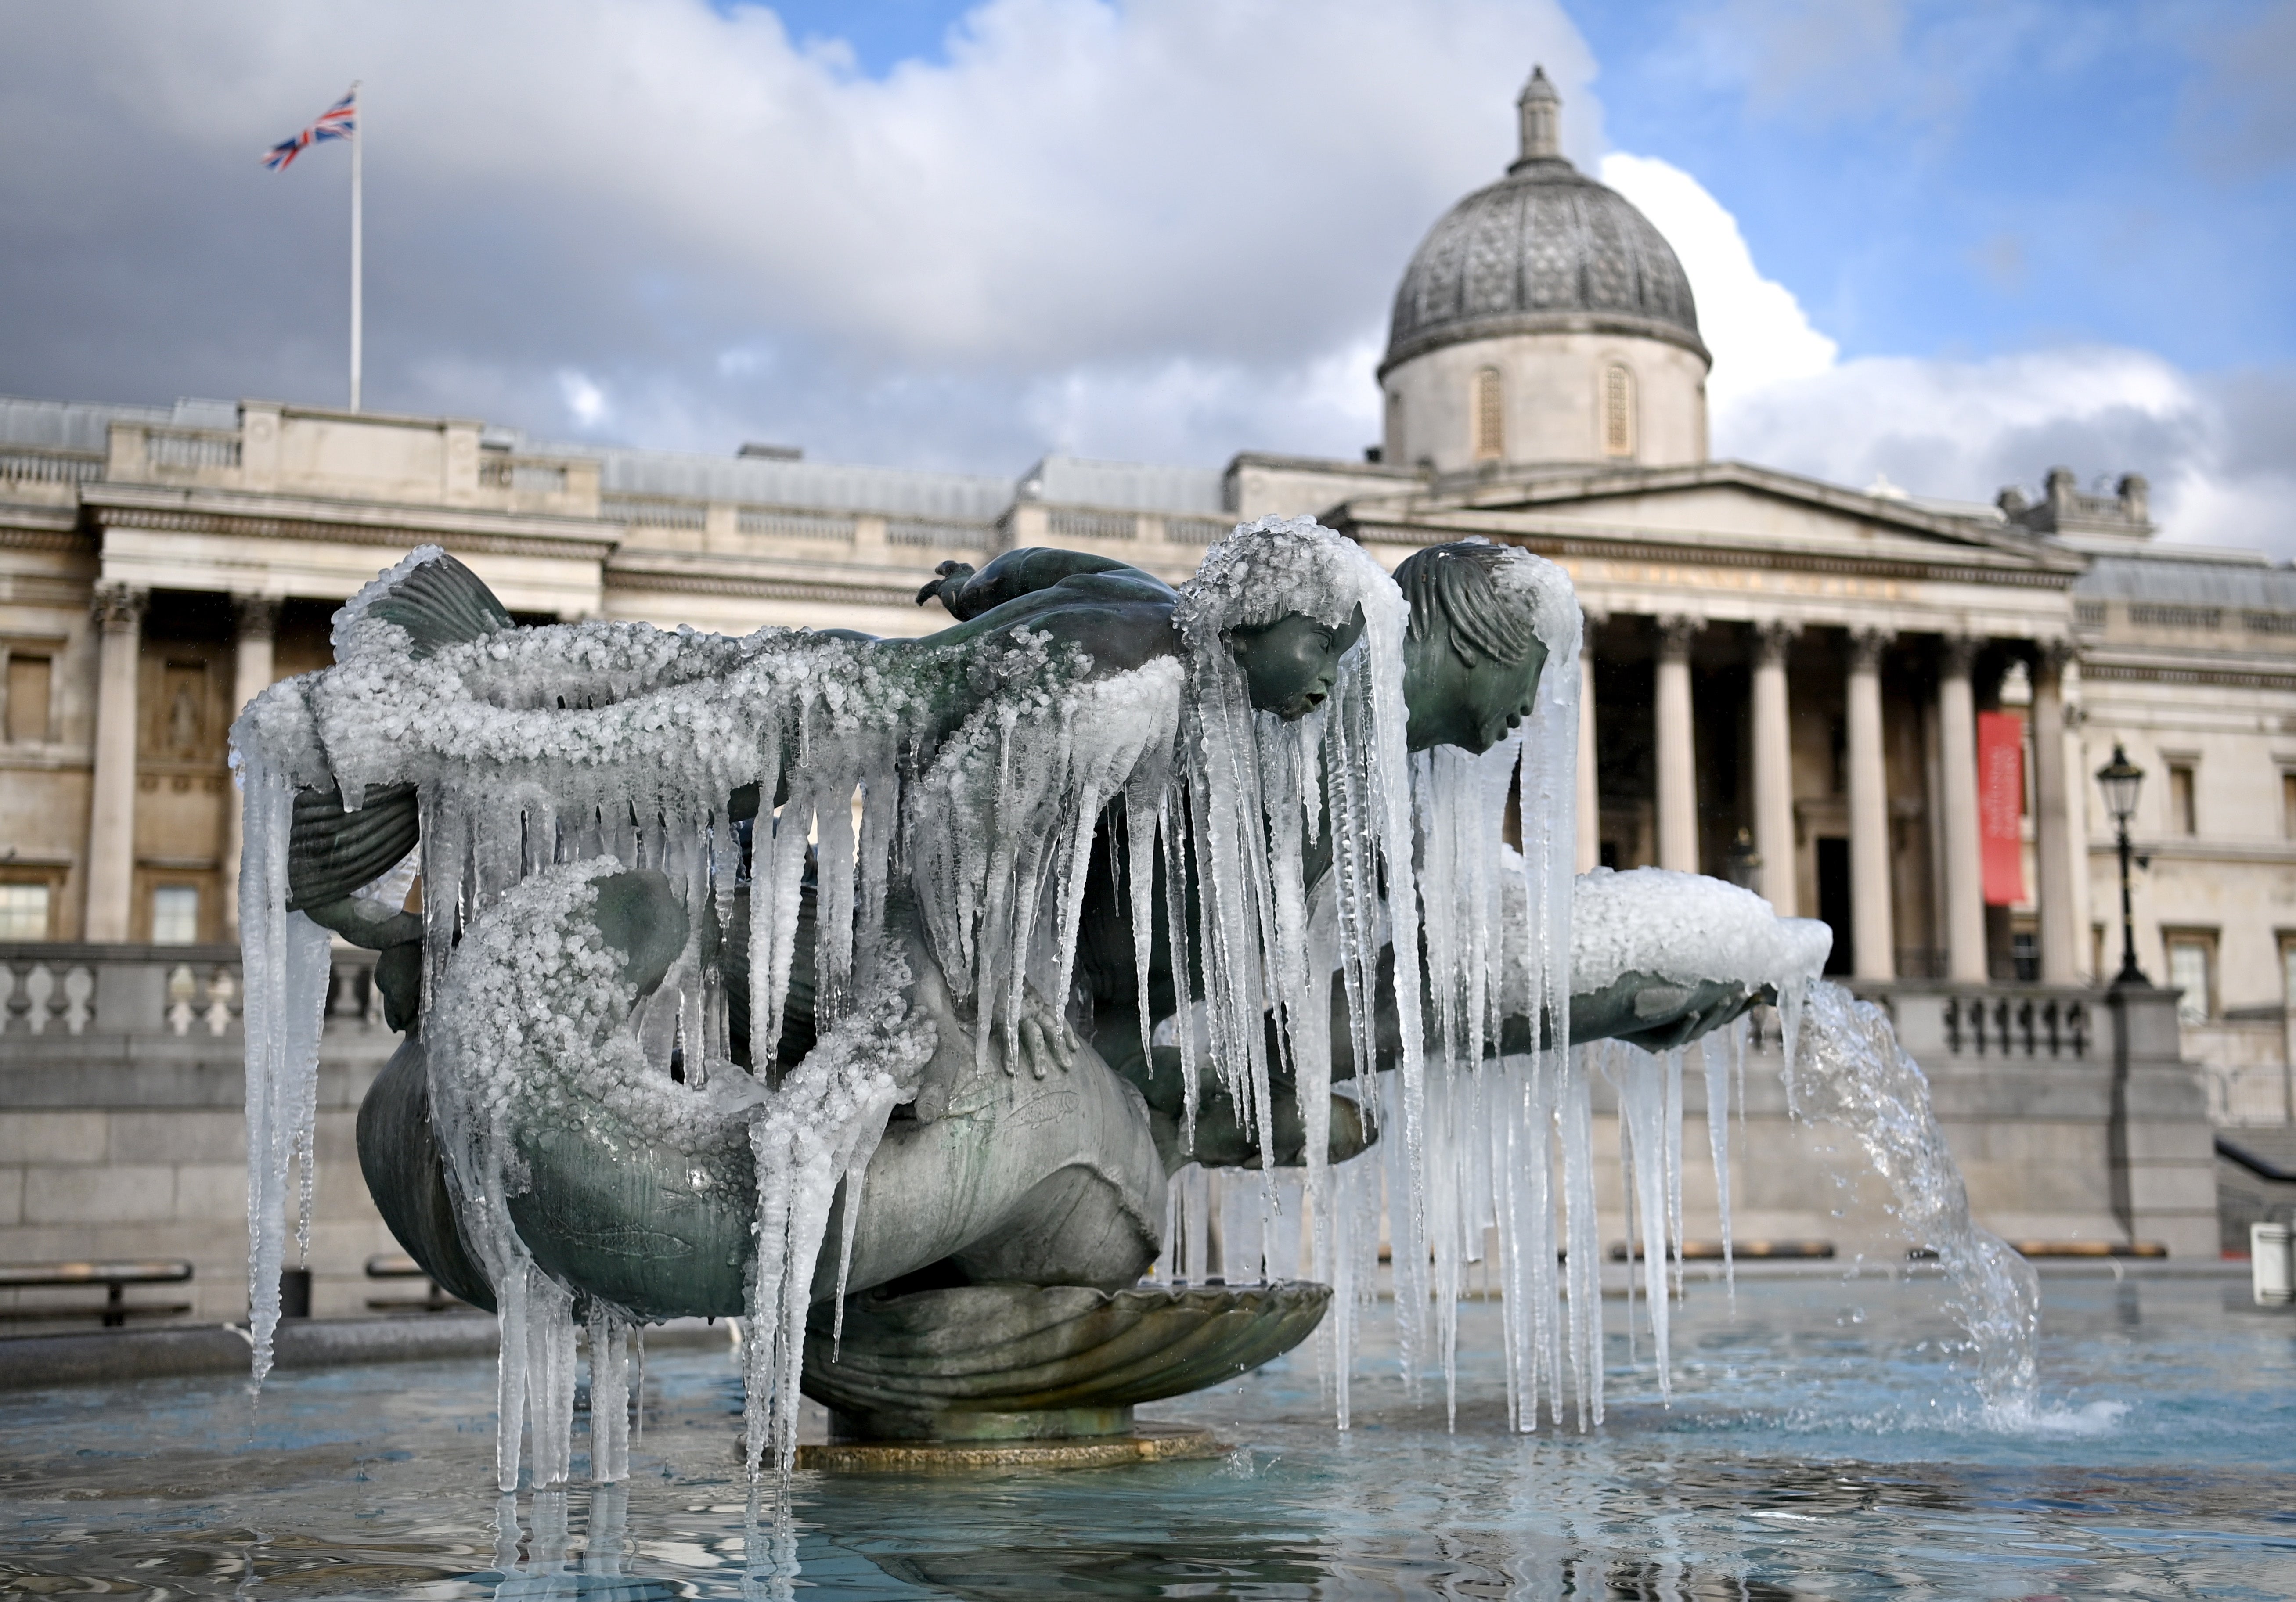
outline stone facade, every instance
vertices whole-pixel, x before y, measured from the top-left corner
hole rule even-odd
[[[1439,225],[1407,275],[1384,378],[1386,445],[1363,462],[1242,453],[1222,470],[1046,458],[1014,478],[816,463],[767,447],[721,458],[540,443],[475,420],[353,413],[257,400],[147,407],[0,399],[0,1259],[154,1253],[198,1257],[202,1312],[239,1305],[236,1026],[215,979],[229,971],[240,821],[224,740],[234,712],[267,682],[326,664],[332,609],[414,544],[439,543],[469,563],[523,620],[619,617],[736,633],[774,625],[918,633],[936,622],[912,600],[936,562],[1047,544],[1112,555],[1177,581],[1240,519],[1312,512],[1392,564],[1423,544],[1473,535],[1527,545],[1570,570],[1587,613],[1580,863],[1658,864],[1738,878],[1785,910],[1833,922],[1841,971],[1891,1001],[1931,1068],[1981,1210],[2011,1232],[2170,1238],[2178,1251],[2207,1250],[2207,1122],[2296,1123],[2287,1026],[2296,954],[2296,574],[2256,554],[2158,542],[2141,478],[2097,495],[2054,471],[2039,501],[1944,504],[1706,457],[1703,347],[1680,266],[1645,221],[1554,153],[1555,102],[1538,80],[1523,98],[1524,159]],[[355,1306],[364,1253],[389,1248],[348,1165],[348,1110],[390,1043],[358,1002],[338,1001],[323,1153],[321,1308]],[[2136,821],[2136,950],[2149,975],[2181,985],[2183,1022],[2152,1006],[2132,1060],[2096,1056],[2106,1001],[2088,987],[2118,967],[2118,856],[2092,772],[2120,744],[2150,774]],[[1989,709],[2023,719],[2022,895],[1988,905],[1980,868],[1974,723]],[[1808,1181],[1808,1138],[1758,1108],[1739,1197],[1752,1230],[1826,1235],[1832,1209]],[[2088,1043],[2070,1058],[2028,1022],[2085,993]],[[2013,1050],[1970,1031],[1984,1008]]]

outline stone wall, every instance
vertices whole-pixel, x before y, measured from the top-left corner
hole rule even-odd
[[[0,1003],[0,1262],[181,1259],[195,1265],[191,1284],[131,1288],[131,1304],[190,1303],[197,1320],[239,1320],[247,1308],[242,1083],[232,948],[47,947],[0,949],[0,969],[29,975],[31,952],[50,970],[38,1034],[20,978],[13,1001]],[[2163,991],[2128,998],[2128,1052],[2117,1050],[2121,1010],[2097,991],[1906,985],[1880,988],[1931,1083],[1935,1106],[1980,1221],[2012,1239],[2161,1241],[2176,1257],[2213,1257],[2219,1249],[2213,1136],[2199,1078],[2179,1060],[2173,997]],[[1791,1119],[1774,1046],[1751,1053],[1728,1133],[1736,1239],[1833,1239],[1843,1255],[1902,1254],[1885,1191],[1854,1139]],[[357,1104],[398,1038],[366,1015],[365,955],[343,952],[323,1043],[316,1201],[310,1248],[315,1314],[364,1313],[371,1298],[408,1298],[422,1287],[366,1280],[366,1259],[398,1250],[375,1213],[358,1173],[353,1133]],[[1719,1238],[1699,1055],[1693,1049],[1685,1072],[1685,1236],[1694,1240]],[[1612,1098],[1596,1084],[1597,1181],[1605,1244],[1626,1237]],[[0,1292],[1,1330],[38,1330],[41,1307],[94,1307],[101,1290]]]
[[[0,1263],[181,1260],[194,1265],[190,1284],[130,1287],[129,1304],[190,1304],[192,1319],[241,1321],[248,1310],[242,1042],[236,1014],[236,949],[49,946],[45,963],[27,962],[25,947],[0,950],[0,963],[17,979],[12,1004],[0,1003]],[[314,1314],[336,1317],[365,1312],[368,1297],[418,1295],[422,1287],[366,1280],[368,1257],[399,1251],[374,1210],[357,1172],[354,1129],[357,1104],[398,1038],[363,1016],[365,953],[347,953],[322,1045],[316,1192],[310,1242]],[[41,1330],[43,1308],[89,1309],[104,1298],[102,1288],[0,1290],[0,1334]],[[37,1034],[24,993],[34,966],[48,968],[50,1003]],[[63,982],[77,971],[94,979],[78,1021],[63,1004]]]

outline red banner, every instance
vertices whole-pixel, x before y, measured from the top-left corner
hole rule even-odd
[[[2021,822],[2023,807],[2023,772],[2024,718],[2016,713],[1987,712],[1977,715],[1979,811],[1984,900],[1987,905],[2007,906],[2025,900]]]

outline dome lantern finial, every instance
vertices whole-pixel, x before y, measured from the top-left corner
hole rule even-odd
[[[1518,99],[1521,162],[1560,157],[1559,119],[1561,99],[1540,65],[1536,67]]]

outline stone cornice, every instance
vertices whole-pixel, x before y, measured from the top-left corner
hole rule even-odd
[[[2131,846],[2134,854],[2159,861],[2224,862],[2296,867],[2296,843],[2267,841],[2231,841],[2183,837],[2150,838],[2132,837]],[[2089,855],[2100,859],[2117,856],[2118,842],[2107,838],[2091,836],[2086,844]],[[2163,920],[2173,926],[2177,920]]]
[[[1989,560],[1978,549],[1916,558],[1901,552],[1884,555],[1827,550],[1808,544],[1707,533],[1663,533],[1644,527],[1609,527],[1552,516],[1465,509],[1391,511],[1383,505],[1373,512],[1356,502],[1335,510],[1336,526],[1359,540],[1421,544],[1472,533],[1521,546],[1551,559],[1610,560],[1967,584],[2065,593],[2079,576],[2079,570]]]
[[[2104,682],[2141,683],[2296,691],[2296,661],[2279,666],[2218,661],[2138,659],[2103,660],[2084,652],[2080,663],[2083,683]]]
[[[263,540],[297,540],[403,548],[412,544],[437,543],[466,552],[602,562],[618,547],[619,529],[594,520],[491,512],[483,510],[279,496],[255,493],[93,484],[83,490],[82,505],[98,529],[115,527]]]
[[[53,552],[94,552],[95,543],[79,526],[75,508],[0,507],[0,549]]]
[[[1712,356],[1698,334],[1663,319],[1620,312],[1573,309],[1554,311],[1513,310],[1441,323],[1390,346],[1374,374],[1382,381],[1389,372],[1419,356],[1457,344],[1514,336],[1554,333],[1590,333],[1646,339],[1676,346],[1711,364]]]
[[[2068,583],[2088,567],[2087,558],[2045,544],[2021,531],[1997,530],[1909,504],[1742,462],[1719,461],[1654,468],[1592,466],[1582,471],[1451,483],[1403,495],[1360,498],[1342,508],[1344,515],[1369,522],[1434,522],[1455,513],[1534,513],[1545,507],[1703,488],[1730,487],[1824,509],[1867,523],[1952,543],[1972,554],[1984,551],[2016,565],[2063,574]],[[1677,537],[1702,542],[1727,536],[1685,533]],[[1655,534],[1646,527],[1636,531],[1648,538]]]

